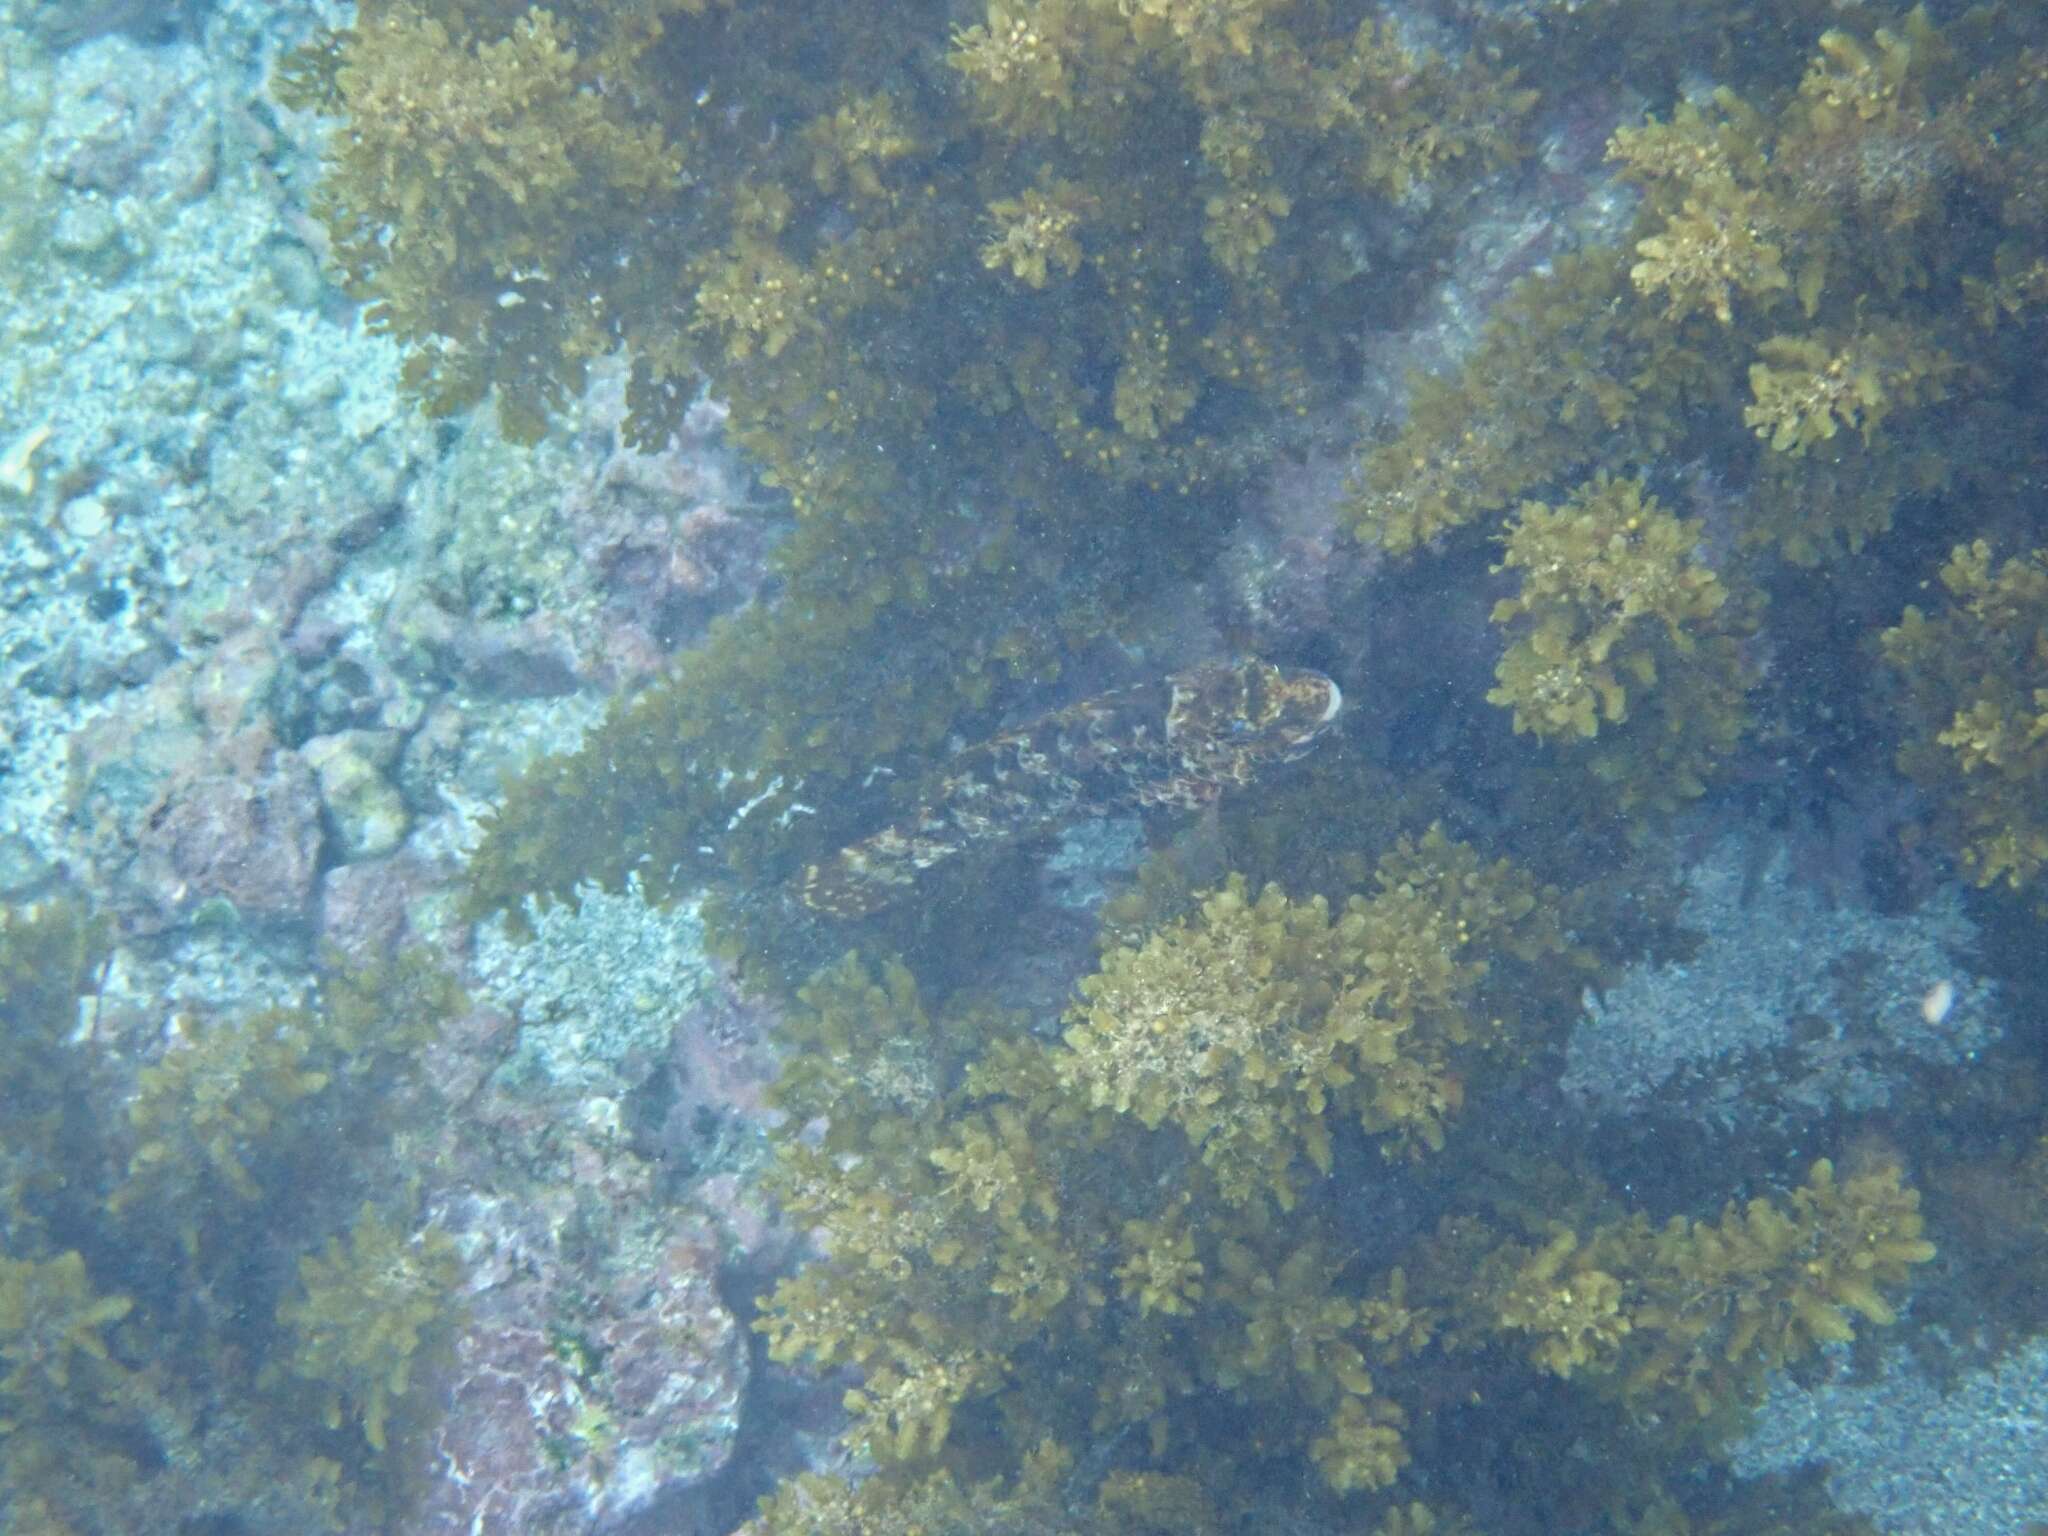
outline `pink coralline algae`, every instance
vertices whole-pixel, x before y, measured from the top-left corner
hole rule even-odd
[[[550,1536],[603,1529],[716,1472],[730,1452],[749,1360],[743,1333],[715,1289],[720,1244],[707,1230],[622,1233],[596,1258],[563,1254],[565,1229],[591,1240],[576,1214],[479,1194],[454,1201],[446,1213],[450,1228],[473,1254],[470,1324],[460,1338],[427,1472],[432,1482],[416,1531],[477,1536]]]
[[[427,899],[438,872],[427,860],[402,852],[392,857],[339,865],[328,870],[320,881],[317,912],[317,931],[321,942],[363,964],[396,952],[408,939],[416,937],[410,925],[413,906]]]
[[[146,882],[165,921],[182,916],[208,900],[225,900],[248,919],[292,921],[303,917],[313,888],[322,838],[319,792],[313,773],[296,753],[278,747],[265,731],[255,728],[227,740],[216,757],[190,763],[172,779],[146,818],[139,839],[137,865],[152,869],[157,877]]]
[[[70,737],[68,807],[80,833],[78,849],[123,922],[148,930],[176,926],[210,903],[224,902],[251,923],[288,923],[304,920],[325,847],[323,808],[317,778],[302,754],[282,742],[265,713],[280,668],[274,633],[241,629],[204,653],[166,668],[146,685],[121,696],[118,707]]]
[[[746,494],[737,472],[715,446],[724,421],[723,409],[703,402],[692,408],[680,435],[655,452],[636,449],[623,441],[624,398],[614,381],[601,381],[591,392],[594,423],[613,434],[614,450],[591,471],[573,481],[563,495],[559,517],[584,569],[597,573],[603,613],[602,668],[614,684],[659,670],[674,649],[699,635],[715,614],[738,607],[757,594],[766,580],[773,524],[759,517],[739,515]]]
[[[1285,653],[1310,636],[1330,631],[1334,615],[1356,602],[1364,580],[1378,561],[1373,553],[1340,534],[1336,512],[1346,475],[1346,464],[1331,456],[1316,456],[1276,466],[1259,493],[1248,500],[1244,516],[1218,566],[1219,578],[1210,591],[1215,619],[1235,646],[1259,654]]]

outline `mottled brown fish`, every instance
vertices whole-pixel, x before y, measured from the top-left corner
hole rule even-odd
[[[1266,767],[1299,758],[1330,728],[1342,704],[1339,688],[1322,673],[1251,661],[1203,665],[1153,682],[1089,698],[970,748],[951,759],[933,794],[907,819],[807,867],[794,884],[805,905],[838,918],[865,917],[908,895],[922,871],[969,849],[992,846],[1071,819],[1149,806],[1196,807],[1210,803],[1225,789],[1249,785]]]

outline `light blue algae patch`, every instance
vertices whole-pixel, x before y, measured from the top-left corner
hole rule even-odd
[[[1058,848],[1047,860],[1046,873],[1053,890],[1053,899],[1060,905],[1074,911],[1093,911],[1103,904],[1113,887],[1129,876],[1143,859],[1145,844],[1142,824],[1137,817],[1103,817],[1079,823],[1063,832]]]
[[[1840,1509],[1867,1517],[1881,1530],[1896,1536],[2015,1536],[2034,1528],[2048,1509],[2048,1340],[2037,1339],[1991,1369],[1971,1373],[1945,1390],[1918,1368],[1907,1350],[1890,1351],[1879,1379],[1851,1382],[1848,1351],[1832,1349],[1833,1378],[1803,1389],[1780,1376],[1757,1414],[1752,1431],[1732,1447],[1732,1466],[1739,1476],[1753,1477],[1816,1463],[1828,1463],[1827,1492]]]
[[[1781,851],[1759,871],[1740,839],[1730,837],[1688,875],[1680,922],[1702,940],[1696,956],[1682,963],[1634,968],[1602,996],[1590,995],[1568,1045],[1564,1090],[1593,1113],[1626,1114],[1657,1094],[1666,1105],[1676,1098],[1707,1122],[1725,1125],[1799,1121],[1826,1113],[1864,1111],[1886,1105],[1897,1079],[1920,1064],[1965,1061],[1998,1036],[1993,989],[1965,967],[1976,934],[1954,886],[1945,888],[1908,915],[1890,917],[1848,907],[1830,908],[1813,889],[1789,879],[1789,858]]]
[[[535,936],[523,945],[508,938],[502,920],[487,924],[477,935],[477,964],[482,996],[519,1021],[519,1042],[497,1073],[498,1086],[518,1094],[576,1094],[596,1118],[644,1079],[667,1054],[676,1017],[700,997],[713,978],[703,947],[703,927],[695,901],[660,907],[649,902],[636,879],[618,894],[587,886],[577,890],[575,902],[528,909]]]

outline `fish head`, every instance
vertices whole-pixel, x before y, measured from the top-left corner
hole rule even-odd
[[[1255,660],[1231,664],[1217,663],[1191,669],[1172,677],[1167,736],[1193,760],[1210,766],[1220,777],[1241,781],[1247,773],[1264,764],[1291,761],[1305,754],[1333,725],[1342,707],[1341,691],[1330,677],[1308,668],[1286,668]]]

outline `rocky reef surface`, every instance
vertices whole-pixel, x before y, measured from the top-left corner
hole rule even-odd
[[[844,1385],[796,1392],[753,1342],[751,1294],[796,1248],[761,1192],[775,1022],[708,940],[701,902],[655,900],[638,880],[471,922],[456,884],[509,775],[585,742],[612,698],[656,679],[720,617],[772,598],[770,552],[792,523],[726,436],[726,408],[698,397],[659,448],[629,441],[626,370],[603,364],[533,445],[510,443],[488,408],[427,420],[401,385],[402,354],[333,283],[312,196],[332,124],[282,106],[269,86],[280,54],[350,13],[308,0],[155,6],[0,4],[0,295],[0,897],[13,907],[70,900],[103,916],[109,934],[75,1012],[112,1189],[133,1187],[151,1141],[126,1118],[241,1020],[328,1006],[330,971],[411,949],[435,957],[465,994],[418,1052],[436,1107],[402,1128],[367,1183],[321,1195],[338,1212],[375,1193],[414,1218],[405,1233],[331,1222],[330,1246],[246,1226],[250,1269],[302,1276],[278,1330],[316,1310],[322,1280],[379,1245],[449,1279],[393,1418],[391,1493],[418,1532],[724,1530],[836,1410]],[[2008,999],[1974,968],[1977,935],[1962,886],[1941,886],[1901,914],[1830,904],[1782,858],[1734,835],[1685,864],[1674,915],[1691,952],[1636,961],[1591,996],[1563,1051],[1561,1102],[1592,1120],[1793,1142],[1826,1117],[1909,1107],[1934,1070],[1964,1066],[2004,1035]],[[1209,568],[1128,614],[1136,651],[1307,646],[1360,606],[1381,554],[1344,536],[1342,438],[1402,420],[1405,369],[1455,365],[1516,278],[1624,230],[1637,202],[1600,157],[1631,101],[1590,92],[1542,108],[1530,167],[1489,180],[1423,297],[1370,332],[1375,366],[1300,452],[1264,475]],[[1776,1381],[1733,1464],[1744,1477],[1826,1460],[1836,1501],[1892,1530],[2018,1534],[2048,1500],[2032,1478],[2048,1387],[2032,1348],[1967,1374],[1939,1401],[1910,1353],[1889,1354],[1879,1383]],[[184,1507],[108,1494],[144,1530],[232,1529],[279,1468],[243,1446],[268,1399],[298,1368],[221,1379],[222,1399],[159,1420]],[[299,1387],[333,1397],[322,1453],[294,1463],[290,1515],[373,1532],[386,1516],[335,1497],[327,1463],[385,1439],[383,1397],[339,1368]],[[1358,615],[1356,652],[1319,659],[1369,670],[1392,636],[1442,639],[1453,665],[1492,644],[1479,583],[1447,599],[1412,594]],[[1143,864],[1143,833],[1125,822],[1074,830],[1049,864],[1053,906],[1097,917]],[[1063,928],[1046,964],[992,960],[993,1005],[1035,1010],[1051,1036],[1085,944]],[[1396,761],[1426,756],[1436,726],[1386,709]],[[286,1105],[328,1094],[343,1070],[301,1063]],[[195,1158],[242,1168],[259,1137],[245,1125]],[[340,1148],[370,1141],[361,1108],[318,1130]],[[187,1323],[215,1300],[139,1299]],[[75,1339],[132,1315],[103,1297]],[[1075,687],[1109,664],[1100,645],[1072,666]],[[1945,1452],[1899,1458],[1933,1423]],[[22,1530],[60,1527],[24,1495]],[[1201,828],[1175,850],[1199,866]]]

